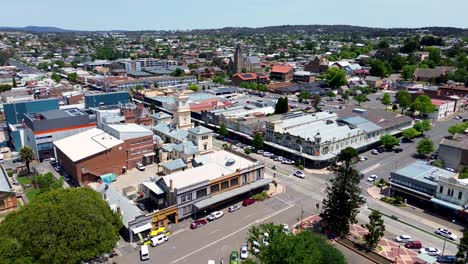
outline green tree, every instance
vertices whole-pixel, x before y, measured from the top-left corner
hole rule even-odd
[[[371,64],[371,68],[370,73],[372,76],[384,77],[389,73],[386,66],[384,62],[380,60],[372,60]]]
[[[339,87],[344,85],[347,83],[345,71],[340,69],[336,67],[330,67],[325,74],[325,78],[327,79],[327,84],[332,87]]]
[[[450,126],[448,129],[448,132],[453,135],[456,134],[463,134],[466,129],[468,129],[468,121],[466,122],[465,122]]]
[[[258,86],[258,83],[256,82],[252,82],[249,84],[249,88],[252,90],[257,90]]]
[[[384,93],[384,94],[381,100],[381,103],[386,106],[386,111],[388,107],[390,104],[391,106],[392,101],[391,103],[391,98],[389,94],[388,93]]]
[[[468,231],[463,232],[463,236],[460,240],[460,242],[458,246],[458,251],[456,255],[457,259],[456,264],[464,264],[468,263]]]
[[[355,96],[354,95],[354,100],[356,100],[357,101],[360,106],[362,102],[364,102],[368,101],[368,99],[366,95],[364,94],[360,94]]]
[[[381,40],[377,45],[377,49],[389,48],[389,43],[385,40]]]
[[[417,146],[417,153],[421,155],[426,156],[431,153],[435,150],[433,142],[429,139],[424,139],[420,141]]]
[[[380,240],[384,235],[385,228],[384,221],[381,214],[378,210],[373,210],[369,217],[370,222],[364,226],[366,226],[366,227],[369,232],[365,235],[364,236],[364,240],[365,240],[368,247],[372,249],[376,248],[377,245]]]
[[[431,98],[427,95],[419,95],[415,100],[413,104],[413,108],[418,111],[421,113],[419,114],[426,114],[434,112],[436,109],[435,105],[432,104]]]
[[[441,58],[441,54],[440,49],[433,47],[428,47],[427,46],[426,51],[429,52],[428,60],[432,61],[437,64],[440,62]]]
[[[56,83],[60,82],[61,78],[59,74],[58,73],[54,73],[51,75],[51,79],[55,81]]]
[[[64,62],[60,60],[57,60],[53,63],[56,65],[60,68],[62,68],[66,65],[65,64]]]
[[[283,114],[288,112],[289,108],[288,102],[288,98],[286,97],[280,97],[277,101],[275,107],[275,114]]]
[[[327,196],[323,201],[323,211],[320,215],[323,221],[326,230],[338,236],[343,236],[349,233],[349,225],[355,223],[359,208],[365,201],[360,195],[360,186],[359,188],[360,178],[359,173],[353,166],[358,156],[357,152],[354,148],[348,147],[340,152],[338,156],[338,160],[341,164],[337,163],[331,164],[330,169],[334,172],[335,177],[330,179],[330,184],[327,185],[326,192]]]
[[[332,97],[330,98],[336,97],[336,95],[333,91],[329,91],[327,95],[328,97]]]
[[[19,152],[19,156],[26,164],[28,172],[29,175],[30,173],[30,163],[35,159],[35,155],[32,148],[31,148],[27,146],[22,146]]]
[[[16,78],[14,77],[12,77],[12,87],[15,88],[17,87]]]
[[[171,74],[171,76],[178,77],[182,76],[184,73],[184,71],[180,68],[176,68]]]
[[[397,100],[402,112],[402,114],[404,110],[411,106],[412,102],[412,99],[411,94],[406,91],[399,91],[396,96]]]
[[[253,139],[252,144],[252,146],[256,149],[262,149],[264,145],[264,142],[262,134],[260,132],[256,132]]]
[[[196,84],[190,84],[188,87],[191,91],[196,92],[200,89],[199,88]]]
[[[402,137],[407,139],[411,140],[415,138],[421,134],[421,133],[414,128],[407,128],[409,129],[405,129],[402,133]]]
[[[387,134],[381,136],[380,141],[385,148],[390,149],[395,146],[399,144],[399,139],[394,136]]]
[[[69,81],[74,82],[78,81],[77,80],[77,73],[75,72],[71,73],[69,73],[68,76]]]
[[[302,90],[304,91],[301,91],[300,96],[301,99],[309,100],[311,98],[311,94],[310,91],[306,90]]]
[[[42,175],[38,175],[35,179],[39,187],[39,193],[44,193],[55,189],[59,189],[62,188],[64,180],[62,178],[58,181],[54,179],[54,176],[49,172],[47,173]]]
[[[402,77],[406,80],[411,80],[413,77],[414,71],[415,71],[417,67],[414,65],[404,65],[402,69]]]
[[[413,124],[413,128],[417,130],[419,132],[423,134],[425,133],[423,132],[430,131],[432,129],[432,125],[430,121],[426,119],[426,120],[421,121],[417,122],[415,122],[414,126]]]
[[[218,133],[222,136],[226,137],[228,134],[227,128],[226,127],[224,123],[221,123],[220,126]]]
[[[250,87],[249,83],[247,82],[244,82],[240,83],[240,85],[241,88],[249,89]]]
[[[253,226],[248,233],[247,240],[251,243],[256,242],[260,244],[260,253],[256,256],[260,263],[277,264],[291,263],[312,264],[326,264],[330,263],[337,264],[344,264],[346,261],[342,253],[329,243],[326,238],[307,230],[303,231],[296,235],[291,235],[285,234],[282,230],[282,226],[273,225],[272,223]],[[268,237],[269,245],[267,246],[261,243],[265,233],[268,233]]]
[[[109,206],[102,198],[100,194],[89,188],[69,188],[65,189],[56,189],[42,194],[28,204],[9,214],[0,225],[0,251],[2,255],[2,263],[49,263],[53,264],[64,263],[80,263],[91,259],[101,254],[109,252],[114,248],[119,238],[118,230],[123,226],[120,216],[113,212]]]

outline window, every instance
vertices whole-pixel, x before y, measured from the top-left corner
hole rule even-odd
[[[207,195],[207,189],[205,188],[201,189],[196,191],[196,197],[197,199],[203,197]]]
[[[219,191],[219,185],[218,184],[210,186],[210,193],[215,193]]]
[[[184,203],[192,200],[192,194],[190,193],[188,194],[182,195],[181,198],[181,203]]]
[[[182,214],[184,215],[192,212],[192,204],[182,207]]]
[[[259,169],[258,171],[257,169],[257,180],[260,179],[261,179],[261,172],[263,172]]]
[[[207,149],[207,144],[205,144],[203,145],[205,152]]]
[[[225,181],[221,183],[221,189],[224,190],[228,188],[229,188],[229,181]]]
[[[440,186],[439,191],[441,193],[443,193],[443,186]]]
[[[202,136],[202,140],[207,140],[209,137],[210,136]]]
[[[230,180],[230,186],[237,186],[239,183],[238,178],[234,178]]]
[[[244,174],[242,176],[242,182],[243,184],[247,182],[247,176],[248,175]]]
[[[462,195],[463,195],[462,191],[459,191],[458,195],[458,199],[461,200],[462,199]]]

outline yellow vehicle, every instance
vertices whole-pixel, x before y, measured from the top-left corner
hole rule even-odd
[[[159,227],[158,229],[154,230],[153,229],[150,233],[150,237],[154,237],[160,234],[165,233],[166,233],[166,237],[167,236],[169,235],[167,233],[169,232],[165,232],[165,227]]]

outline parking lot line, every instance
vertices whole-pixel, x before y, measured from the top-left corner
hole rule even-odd
[[[256,220],[256,221],[249,224],[244,227],[225,236],[219,239],[192,252],[182,257],[171,262],[171,263],[176,263],[186,258],[203,250],[213,245],[218,243],[223,240],[228,238],[248,228],[253,225],[261,222],[266,220],[267,219],[277,215],[295,206],[293,205],[289,205],[289,206],[282,209],[261,219]]]

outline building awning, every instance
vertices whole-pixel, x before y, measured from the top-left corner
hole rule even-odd
[[[110,183],[116,180],[117,177],[116,174],[112,173],[109,173],[107,174],[102,175],[99,177],[103,180],[102,181],[106,183]]]
[[[147,224],[134,228],[131,229],[134,234],[137,234],[150,229],[152,228],[152,224],[151,223],[147,223]]]
[[[432,198],[431,201],[432,202],[438,205],[451,209],[459,211],[463,211],[464,209],[463,207],[446,201],[440,200],[442,199]]]
[[[142,156],[149,157],[154,156],[157,154],[154,152],[149,152],[151,153],[147,153]]]
[[[159,188],[156,183],[155,181],[144,181],[146,182],[142,182],[141,184],[157,195],[160,195],[164,193],[164,191]]]
[[[229,191],[224,192],[220,194],[214,195],[202,200],[195,203],[193,205],[199,210],[218,203],[231,198],[261,187],[266,185],[272,182],[272,178],[264,178],[251,183],[250,183]]]
[[[416,197],[423,199],[428,200],[432,199],[432,195],[427,194],[420,191],[415,190],[406,186],[391,181],[390,183],[391,187],[396,189],[397,190]]]

